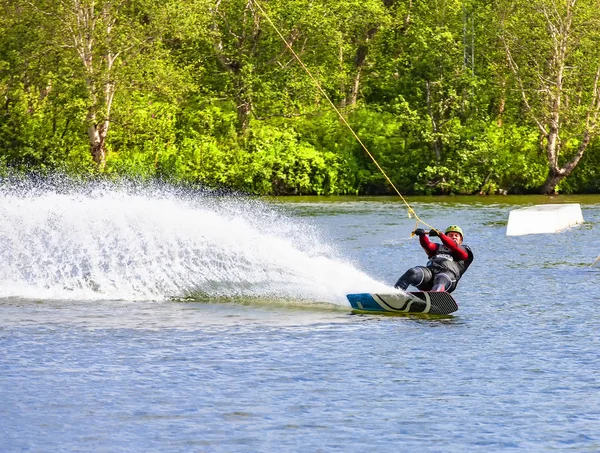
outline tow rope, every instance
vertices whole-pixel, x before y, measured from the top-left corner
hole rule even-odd
[[[272,27],[300,65],[309,76],[314,83],[321,94],[329,103],[333,109],[338,115],[344,124],[350,131],[354,137],[371,159],[378,169],[406,206],[409,218],[415,217],[416,221],[415,230],[421,223],[434,230],[436,229],[428,224],[420,218],[404,197],[396,187],[372,154],[353,129],[339,110],[331,100],[324,90],[321,85],[302,61],[263,8],[257,0],[252,0],[257,7]]]

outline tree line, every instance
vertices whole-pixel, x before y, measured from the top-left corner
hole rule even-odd
[[[600,191],[598,124],[600,111],[600,23],[597,0],[335,0],[0,0],[0,172],[55,172],[112,177],[160,178],[262,194],[392,194],[388,181],[344,124],[349,124],[396,187],[406,194],[580,193]],[[343,117],[343,121],[317,87],[323,91]]]

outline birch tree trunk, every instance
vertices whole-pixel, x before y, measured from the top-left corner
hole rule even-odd
[[[121,52],[115,51],[113,42],[114,30],[118,15],[121,2],[86,0],[60,0],[65,15],[61,18],[69,33],[73,48],[76,52],[84,68],[86,86],[89,98],[87,117],[89,142],[91,155],[98,168],[102,170],[106,163],[107,152],[106,141],[110,126],[110,114],[116,89],[116,82],[114,76],[114,65]]]
[[[596,42],[600,35],[600,24],[597,17],[597,2],[590,0],[566,0],[556,1],[542,0],[532,3],[518,3],[519,17],[526,19],[526,24],[511,19],[513,2],[507,2],[500,10],[500,16],[503,27],[502,39],[510,67],[515,77],[525,110],[532,119],[540,132],[548,164],[548,174],[540,190],[543,194],[555,194],[561,181],[570,175],[582,158],[592,138],[596,136],[600,106],[598,83],[600,75],[600,53]],[[569,98],[578,102],[568,103]]]
[[[365,67],[367,60],[369,48],[369,43],[378,31],[378,27],[373,27],[366,32],[364,42],[359,45],[356,51],[355,60],[355,73],[351,89],[349,103],[351,106],[355,106],[357,103],[360,87],[361,75],[364,67]]]
[[[222,0],[216,0],[215,5],[212,9],[213,23],[212,27],[214,38],[213,44],[216,56],[221,65],[234,76],[233,84],[235,88],[233,95],[235,101],[238,121],[238,132],[244,134],[249,125],[250,115],[253,110],[252,84],[246,79],[252,75],[252,58],[258,50],[258,43],[261,33],[262,16],[251,0],[244,0],[244,4],[240,6],[242,12],[238,22],[228,15],[228,11],[221,11]]]
[[[37,14],[46,19],[42,24],[46,34],[47,45],[57,49],[64,49],[62,55],[65,60],[75,57],[73,65],[73,77],[82,77],[85,90],[85,119],[91,157],[100,171],[104,169],[108,153],[107,140],[111,124],[111,113],[122,73],[121,69],[129,57],[138,56],[146,43],[155,38],[153,34],[158,29],[150,10],[151,5],[139,0],[25,0],[26,4]]]

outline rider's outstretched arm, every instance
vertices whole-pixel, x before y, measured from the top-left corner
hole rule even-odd
[[[443,233],[440,232],[439,235],[440,239],[445,246],[449,248],[452,252],[455,258],[461,260],[466,260],[469,256],[467,251],[463,248],[456,244],[456,243]]]

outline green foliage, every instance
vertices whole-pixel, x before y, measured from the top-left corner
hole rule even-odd
[[[340,176],[342,169],[339,158],[333,152],[322,152],[307,142],[301,141],[296,132],[266,125],[254,127],[248,135],[241,140],[233,134],[222,133],[230,130],[234,121],[231,114],[225,115],[217,108],[213,106],[213,115],[208,115],[209,110],[188,120],[188,126],[196,121],[195,128],[189,129],[186,135],[178,134],[175,128],[174,113],[165,111],[168,106],[155,105],[152,109],[140,109],[131,120],[144,127],[132,134],[117,134],[121,140],[112,142],[113,151],[107,163],[107,172],[120,175],[135,176],[146,178],[157,177],[203,183],[211,187],[221,187],[259,194],[289,195],[294,194],[323,194],[342,193],[350,190]]]
[[[86,61],[72,31],[77,21],[73,3],[44,0],[0,0],[0,168],[24,171],[59,171],[81,175],[102,172],[111,177],[163,178],[261,194],[395,194],[380,168],[403,194],[528,193],[539,189],[548,174],[548,160],[533,115],[547,126],[549,92],[536,86],[552,68],[552,43],[545,38],[545,19],[531,3],[444,0],[436,2],[361,1],[313,2],[306,0],[274,0],[260,4],[312,74],[308,75],[255,4],[247,1],[169,0],[164,2],[103,0],[95,3],[94,45]],[[575,154],[586,125],[587,106],[593,105],[593,78],[600,62],[597,43],[600,32],[594,2],[577,2],[577,45],[569,56],[564,88],[566,96],[561,113],[561,166]],[[599,192],[600,147],[592,127],[592,142],[576,169],[559,187],[562,192]],[[89,128],[98,128],[107,119],[109,126],[105,144],[108,154],[104,169],[91,159]],[[520,80],[532,95],[529,112],[525,109],[518,78],[510,72],[501,31],[515,44],[513,57],[524,71]],[[316,80],[348,121],[368,151],[363,148],[315,86]],[[542,0],[536,6],[551,5]]]
[[[534,131],[525,127],[500,127],[492,125],[480,130],[465,129],[453,147],[453,151],[440,165],[429,165],[421,175],[421,182],[416,187],[427,194],[437,193],[454,194],[493,194],[506,191],[515,193],[533,191],[542,184],[545,176],[545,168],[543,160],[539,158],[538,138]]]
[[[569,177],[563,180],[559,185],[560,192],[565,194],[584,193],[598,193],[600,186],[600,141],[597,139],[590,144],[588,150],[580,163]]]
[[[0,113],[0,147],[9,165],[16,168],[49,170],[78,171],[90,164],[89,149],[85,135],[82,134],[83,126],[77,119],[81,106],[57,87],[61,81],[53,82],[51,78],[49,84],[44,93],[34,87],[12,86],[7,92],[7,100],[4,108]]]

